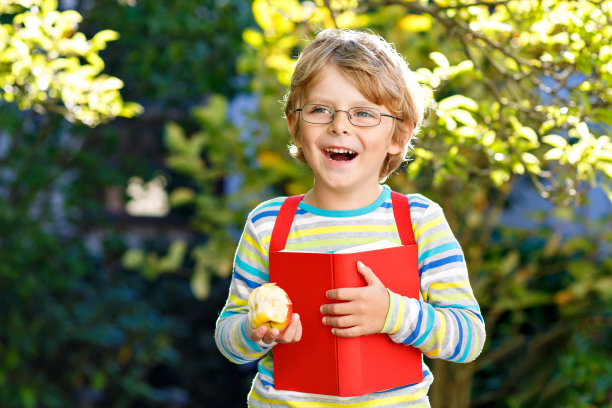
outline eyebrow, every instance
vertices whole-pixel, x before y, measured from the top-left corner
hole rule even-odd
[[[322,104],[334,107],[335,104],[329,99],[322,97],[308,97],[303,105],[316,103],[317,104]],[[375,103],[369,101],[364,99],[365,100],[360,100],[349,103],[350,107],[371,107],[375,108],[380,109]]]

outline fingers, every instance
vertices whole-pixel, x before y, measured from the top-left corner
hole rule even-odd
[[[342,301],[334,303],[325,304],[320,307],[320,312],[325,316],[321,319],[324,325],[330,326],[333,334],[340,337],[352,337],[377,333],[382,329],[389,309],[389,296],[388,292],[382,283],[371,269],[359,261],[357,265],[357,269],[364,279],[367,285],[363,287],[333,289],[326,292],[327,299]]]
[[[359,288],[347,288],[331,289],[326,292],[327,299],[348,301],[353,300],[360,296],[362,292],[363,287]]]
[[[263,342],[266,344],[271,344],[275,342],[280,333],[278,329],[274,328],[267,332],[263,338]]]
[[[331,326],[337,328],[344,328],[356,326],[360,323],[358,317],[351,315],[346,315],[342,316],[327,316],[323,317],[322,321],[324,325]]]
[[[340,337],[356,337],[368,334],[362,327],[358,326],[355,326],[347,328],[340,329],[342,328],[332,328],[331,330],[333,335]]]
[[[360,261],[358,261],[357,264],[357,269],[359,273],[363,276],[368,286],[381,285],[382,285],[382,283],[371,269]]]
[[[358,288],[341,288],[328,290],[326,293],[327,298],[335,300],[343,300],[348,301],[356,299],[358,296],[363,295],[362,288],[356,287]],[[367,266],[360,261],[357,261],[357,270],[363,277],[366,283],[366,286],[384,286],[373,271]]]
[[[270,344],[274,342],[279,333],[278,329],[272,329],[270,330],[267,326],[263,325],[250,331],[250,339],[256,342],[262,341],[266,344]]]
[[[296,342],[300,340],[302,336],[302,327],[299,315],[295,312],[288,327],[281,331],[275,328],[271,329],[264,325],[250,331],[250,336],[253,341],[262,341],[266,344],[281,343],[287,343]]]
[[[276,341],[280,343],[289,343],[296,342],[300,340],[302,335],[302,327],[300,317],[297,313],[293,313],[290,325],[282,332],[281,332]]]
[[[320,313],[328,315],[342,315],[351,314],[355,313],[355,304],[348,302],[343,302],[341,303],[337,303],[325,304],[320,307]]]

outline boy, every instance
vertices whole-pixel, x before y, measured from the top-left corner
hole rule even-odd
[[[405,159],[411,138],[422,123],[425,100],[421,88],[405,62],[389,44],[375,35],[359,32],[330,29],[322,31],[303,51],[298,60],[286,100],[285,112],[293,143],[291,154],[310,165],[314,176],[314,185],[299,204],[287,240],[287,249],[316,252],[334,252],[360,244],[385,240],[400,244],[399,234],[393,214],[390,188],[381,184]],[[361,288],[341,288],[328,291],[329,304],[320,305],[322,322],[337,336],[350,337],[386,332],[394,342],[416,347],[430,357],[459,362],[470,362],[480,353],[485,339],[484,323],[470,286],[462,252],[437,204],[418,194],[407,195],[419,255],[420,299],[403,297],[385,288],[369,265],[358,263],[357,268],[368,285]],[[282,197],[262,203],[249,216],[236,255],[229,298],[218,320],[215,337],[220,351],[233,362],[244,363],[260,359],[248,401],[251,407],[307,406],[388,407],[429,407],[427,392],[434,378],[424,363],[422,382],[355,397],[341,397],[285,391],[274,388],[274,368],[270,352],[275,344],[297,342],[302,338],[302,326],[296,313],[286,330],[248,327],[246,300],[253,289],[269,280],[269,245],[278,212],[286,198]]]

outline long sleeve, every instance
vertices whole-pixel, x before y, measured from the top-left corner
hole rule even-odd
[[[409,198],[411,218],[419,251],[420,287],[422,300],[409,299],[391,293],[391,306],[387,320],[387,332],[395,342],[416,346],[430,356],[457,361],[470,361],[480,352],[484,339],[484,327],[477,303],[472,293],[462,252],[450,230],[439,206],[421,195],[411,194]],[[360,406],[367,407],[406,406],[428,406],[427,391],[434,378],[423,361],[423,380],[417,383],[349,399],[280,390],[275,388],[273,359],[270,346],[250,341],[247,319],[247,299],[252,290],[269,280],[269,244],[275,221],[284,198],[280,197],[260,204],[249,216],[236,253],[228,299],[217,321],[215,337],[218,348],[231,362],[244,363],[259,360],[256,374],[248,400],[249,406],[264,408],[275,406]],[[375,202],[361,209],[336,211],[317,209],[302,202],[298,208],[287,239],[286,249],[308,252],[330,253],[359,245],[383,241],[401,243],[394,216],[390,189],[384,185],[384,190]],[[308,276],[303,276],[306,285]]]
[[[252,290],[264,283],[269,281],[268,262],[267,250],[260,240],[255,230],[251,217],[249,217],[244,230],[235,255],[229,295],[225,305],[217,321],[215,333],[215,340],[218,348],[223,355],[234,363],[243,364],[260,359],[270,350],[271,346],[266,345],[262,342],[253,342],[249,336],[249,325],[247,317],[248,308],[247,301]]]
[[[425,209],[413,226],[419,250],[419,271],[422,300],[412,299],[390,292],[390,308],[383,331],[389,334],[393,341],[416,347],[430,358],[439,358],[456,362],[469,362],[476,358],[481,352],[485,339],[484,322],[469,282],[468,272],[462,251],[447,222],[440,207],[429,200]]]

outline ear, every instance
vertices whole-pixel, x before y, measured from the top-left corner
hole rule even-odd
[[[292,132],[292,127],[294,118],[292,113],[288,113],[290,114],[287,114],[287,122],[288,128],[290,135]],[[293,140],[296,147],[301,148],[301,142],[298,137],[294,138],[292,137]]]
[[[292,113],[288,113],[286,117],[289,131],[291,132],[291,129],[293,121],[293,117]]]
[[[410,124],[406,126],[401,136],[401,143],[391,138],[388,149],[388,154],[393,155],[398,155],[406,153],[406,147],[410,141],[412,137],[414,130],[414,124],[410,123]]]

